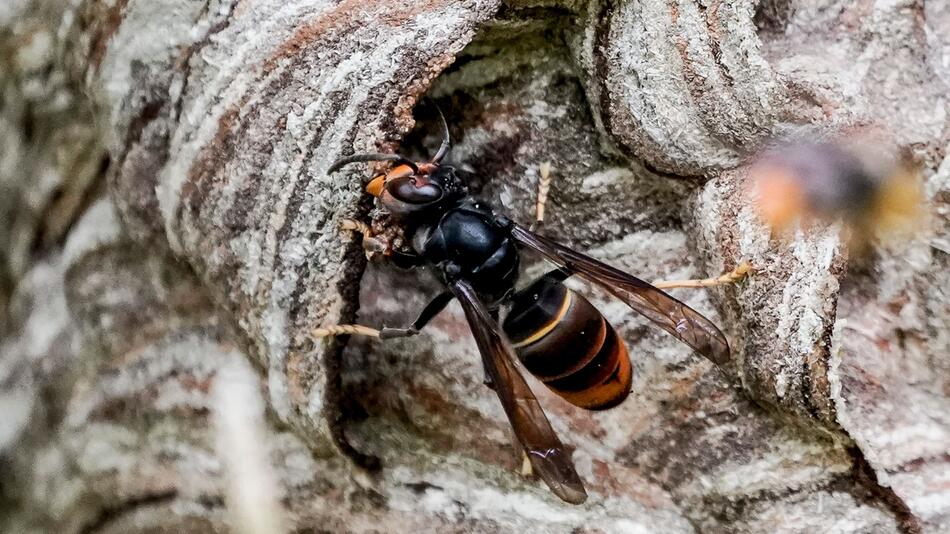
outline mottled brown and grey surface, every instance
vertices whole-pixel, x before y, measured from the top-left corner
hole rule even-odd
[[[950,530],[950,223],[950,10],[937,0],[450,1],[16,0],[0,3],[0,529],[6,532],[618,532],[945,532]],[[365,262],[355,237],[337,229],[342,218],[366,216],[370,208],[358,187],[369,166],[355,165],[329,178],[324,170],[340,154],[398,147],[417,156],[437,145],[431,108],[416,105],[427,93],[447,112],[456,145],[451,159],[481,195],[518,220],[532,217],[540,162],[550,161],[555,171],[545,232],[647,279],[699,277],[751,260],[760,270],[736,287],[674,293],[725,328],[735,361],[721,371],[595,290],[592,298],[629,344],[634,366],[634,390],[626,404],[604,413],[581,413],[531,381],[592,493],[583,506],[564,505],[536,481],[523,478],[502,409],[482,381],[482,369],[459,307],[451,305],[421,337],[387,343],[363,340],[306,342],[309,328],[339,322],[403,325],[437,289],[428,275]],[[918,237],[880,249],[869,261],[852,257],[835,227],[772,237],[743,196],[748,158],[774,138],[869,134],[917,161],[925,175],[929,221]],[[246,467],[232,456],[249,445]],[[248,443],[228,433],[245,427]],[[529,258],[529,274],[543,267]]]

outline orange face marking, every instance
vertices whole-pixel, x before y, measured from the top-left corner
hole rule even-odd
[[[413,170],[408,165],[402,164],[396,166],[386,173],[386,180],[393,179],[411,176],[414,174]]]
[[[380,196],[382,192],[386,177],[382,174],[381,174],[374,177],[367,185],[365,191],[376,197]]]
[[[401,163],[384,174],[377,175],[366,185],[365,191],[378,198],[382,194],[386,183],[389,180],[412,176],[414,173],[411,167]]]

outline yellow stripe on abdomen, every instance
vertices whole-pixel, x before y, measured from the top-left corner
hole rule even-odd
[[[571,291],[566,291],[560,307],[555,316],[547,323],[528,337],[516,343],[513,343],[513,347],[516,349],[527,346],[541,339],[553,330],[564,317],[570,307],[573,297]]]

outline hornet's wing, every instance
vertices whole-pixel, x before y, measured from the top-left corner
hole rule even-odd
[[[530,231],[516,223],[511,230],[513,238],[521,244],[536,251],[568,273],[578,275],[602,287],[636,311],[716,364],[724,364],[730,360],[730,350],[724,335],[712,322],[688,306],[646,282],[597,260]]]
[[[555,433],[535,396],[514,364],[516,356],[495,321],[470,285],[463,281],[455,281],[450,287],[462,306],[490,378],[517,437],[529,458],[534,469],[557,496],[569,503],[580,504],[586,500],[587,494],[568,452]]]

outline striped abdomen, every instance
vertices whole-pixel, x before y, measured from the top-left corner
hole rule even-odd
[[[587,299],[560,283],[543,277],[515,296],[512,308],[502,325],[524,367],[555,393],[576,406],[592,410],[606,409],[622,402],[630,392],[632,373],[627,349],[613,328]]]

